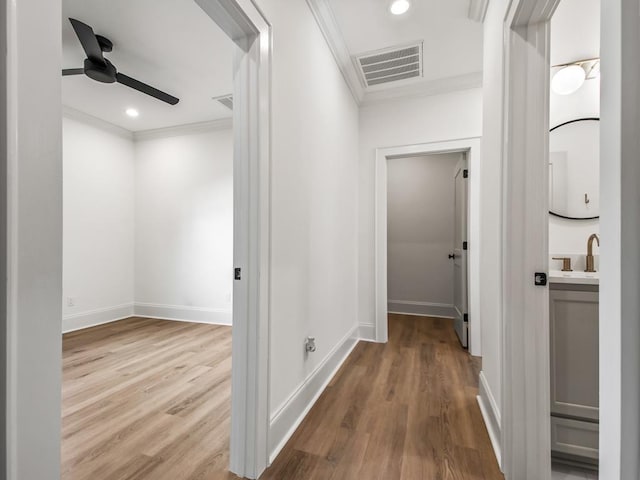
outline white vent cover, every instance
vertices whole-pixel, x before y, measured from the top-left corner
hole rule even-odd
[[[212,98],[217,101],[226,107],[231,110],[233,110],[233,96],[232,94],[222,96]]]
[[[392,48],[363,54],[356,57],[356,61],[363,79],[365,86],[369,87],[423,76],[423,46],[421,42],[413,45]]]

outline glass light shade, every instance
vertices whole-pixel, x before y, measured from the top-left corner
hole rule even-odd
[[[568,95],[573,93],[579,89],[583,84],[586,77],[586,73],[580,65],[570,65],[563,68],[555,73],[552,79],[551,87],[553,92],[560,95]]]
[[[396,0],[391,3],[390,9],[391,13],[395,15],[401,15],[405,13],[409,10],[410,6],[410,2],[407,0]]]
[[[130,117],[132,117],[134,118],[139,116],[139,112],[135,109],[133,108],[128,108],[125,113]]]

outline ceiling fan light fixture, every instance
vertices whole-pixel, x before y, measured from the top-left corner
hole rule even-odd
[[[407,0],[394,0],[390,6],[390,12],[394,15],[401,15],[407,12],[412,4]]]
[[[139,112],[137,109],[133,108],[127,108],[125,112],[129,117],[135,118],[139,116]]]
[[[573,64],[564,67],[556,72],[552,78],[551,87],[554,93],[561,95],[569,95],[575,92],[584,84],[586,77],[586,73],[583,67],[578,64]]]

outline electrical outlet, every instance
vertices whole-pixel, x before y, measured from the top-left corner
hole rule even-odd
[[[75,306],[75,298],[73,297],[67,297],[67,306],[69,307],[71,307]]]

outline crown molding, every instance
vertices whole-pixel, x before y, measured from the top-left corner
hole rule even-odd
[[[364,96],[361,105],[364,107],[377,104],[404,98],[429,96],[438,95],[476,88],[482,87],[482,81],[483,75],[481,71],[467,74],[414,83],[401,87],[367,92]]]
[[[327,0],[307,0],[307,4],[312,12],[319,27],[352,94],[357,104],[360,105],[364,95],[364,86],[362,85],[360,77],[352,61],[352,59],[332,10]]]
[[[468,17],[472,20],[483,24],[485,18],[489,2],[489,0],[469,0],[469,4]]]
[[[162,128],[139,131],[133,133],[133,139],[136,141],[141,141],[169,137],[200,133],[223,130],[232,129],[233,124],[232,117],[221,119]]]
[[[85,124],[95,127],[129,140],[133,140],[134,136],[133,132],[124,128],[101,119],[71,107],[63,105],[62,109],[63,117],[78,121]]]

